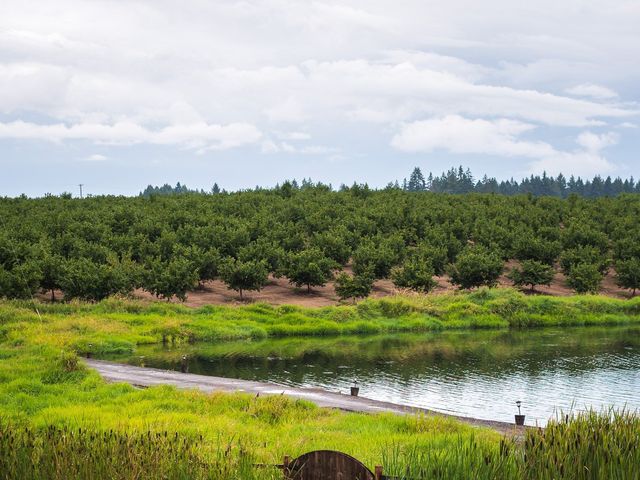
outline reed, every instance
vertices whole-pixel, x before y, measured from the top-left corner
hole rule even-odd
[[[561,416],[548,424],[545,430],[539,429],[528,431],[524,441],[523,470],[525,479],[545,479],[595,480],[599,479],[618,480],[640,478],[640,417],[636,414],[625,410],[617,411],[612,409],[601,413],[590,411],[574,416]]]
[[[625,410],[617,411],[613,409],[601,412],[589,411],[573,415],[561,415],[549,422],[546,428],[527,429],[523,439],[503,438],[499,444],[484,442],[472,437],[460,437],[442,450],[431,450],[422,448],[418,445],[410,446],[391,445],[383,451],[381,456],[386,473],[398,480],[440,479],[445,480],[482,480],[505,479],[540,480],[623,480],[640,478],[640,417],[636,414]]]
[[[256,470],[251,453],[241,445],[220,441],[212,451],[201,436],[190,436],[167,431],[125,432],[51,426],[41,429],[22,427],[6,422],[0,422],[0,479],[65,480],[77,479],[90,480],[106,479],[123,480],[143,479],[226,480],[230,479],[249,480],[275,477],[275,472]]]

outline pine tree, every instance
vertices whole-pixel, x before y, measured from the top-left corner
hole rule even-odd
[[[408,190],[413,192],[426,190],[426,182],[424,177],[419,167],[415,167],[410,176],[408,184]]]

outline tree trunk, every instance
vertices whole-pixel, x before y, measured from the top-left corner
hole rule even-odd
[[[54,303],[55,301],[55,290],[53,289],[51,289],[51,302]]]
[[[239,289],[240,300],[242,301],[243,299],[243,290],[241,289]]]
[[[307,293],[309,294],[311,292],[311,288],[310,284],[307,284]]]

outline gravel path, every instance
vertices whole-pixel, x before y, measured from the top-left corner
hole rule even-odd
[[[492,421],[443,414],[426,409],[401,405],[328,391],[316,388],[301,388],[279,385],[271,383],[192,374],[150,368],[146,368],[93,359],[82,360],[91,368],[96,370],[106,381],[128,383],[138,387],[148,387],[160,385],[171,385],[181,389],[195,389],[205,392],[241,392],[264,395],[285,395],[292,398],[308,400],[321,407],[334,408],[346,411],[370,413],[390,412],[396,414],[414,414],[418,413],[452,418],[474,426],[487,427],[511,436],[520,436],[523,432],[522,428],[506,422]]]

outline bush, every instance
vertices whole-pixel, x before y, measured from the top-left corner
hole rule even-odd
[[[424,292],[428,292],[432,290],[437,286],[437,282],[433,279],[434,273],[434,269],[430,264],[414,259],[412,259],[405,262],[401,267],[397,267],[393,269],[391,275],[393,282],[396,287],[407,288],[417,291]]]
[[[370,272],[366,271],[357,275],[351,276],[343,272],[336,278],[335,285],[336,294],[343,300],[350,298],[363,298],[368,296],[372,290],[374,278]]]
[[[510,272],[509,277],[514,283],[518,287],[529,285],[532,292],[533,292],[536,285],[550,285],[553,279],[554,273],[553,268],[546,264],[535,260],[524,260],[519,268],[515,268]]]
[[[567,284],[579,294],[590,293],[596,293],[599,291],[603,276],[598,265],[586,263],[581,263],[572,267],[567,277]]]
[[[244,262],[233,259],[227,259],[222,265],[221,270],[221,277],[228,287],[238,292],[242,301],[244,291],[247,290],[259,291],[267,282],[268,278],[268,269],[265,261],[250,261]]]
[[[496,285],[497,281],[503,270],[503,262],[499,255],[489,251],[485,248],[481,246],[468,247],[459,254],[455,262],[449,266],[448,272],[454,285],[458,285],[462,289],[469,289],[474,287],[487,286],[491,287]]]
[[[618,261],[616,264],[616,281],[617,285],[623,288],[632,290],[632,296],[635,296],[637,290],[640,289],[640,259],[636,258],[629,258],[631,259]]]

